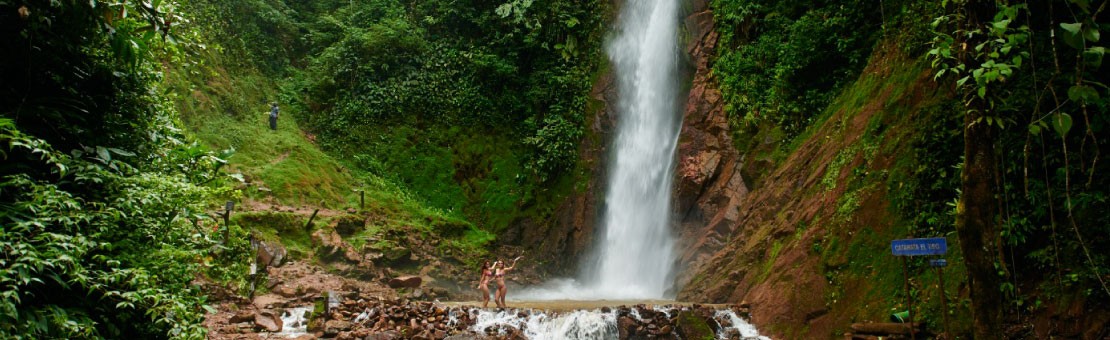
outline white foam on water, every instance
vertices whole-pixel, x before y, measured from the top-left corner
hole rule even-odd
[[[578,310],[562,313],[549,312],[530,309],[518,309],[498,310],[474,308],[462,313],[469,313],[476,323],[469,330],[482,334],[495,333],[503,336],[518,329],[527,339],[542,340],[552,340],[557,339],[574,340],[617,339],[619,335],[617,323],[618,315],[616,309],[604,313],[600,309],[590,310]],[[770,340],[770,338],[760,335],[755,327],[729,309],[720,309],[714,314],[714,318],[726,322],[720,322],[721,327],[716,334],[717,339],[728,339],[736,334],[742,339]],[[629,317],[644,321],[637,308],[630,308]],[[675,311],[674,309],[655,307],[654,311],[667,313]],[[457,315],[449,315],[449,325],[453,327],[457,319]]]
[[[288,308],[282,312],[281,318],[283,323],[281,331],[273,334],[289,338],[292,338],[307,334],[307,329],[308,317],[312,310],[312,306],[308,306],[304,307]]]

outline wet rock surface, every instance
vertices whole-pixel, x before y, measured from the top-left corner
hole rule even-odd
[[[209,315],[210,339],[326,338],[340,339],[527,339],[539,332],[550,332],[538,325],[574,314],[579,311],[553,312],[535,309],[486,309],[424,301],[414,301],[385,290],[364,289],[341,291],[328,290],[343,286],[337,282],[324,282],[325,287],[295,298],[266,300],[264,306],[257,306],[255,301],[230,301],[220,306],[221,312]],[[738,306],[655,306],[641,305],[597,308],[590,314],[593,319],[610,323],[615,328],[601,338],[618,339],[676,339],[705,338],[744,339],[739,331],[728,331],[734,317],[750,315],[748,308]],[[296,321],[283,325],[283,317],[288,318],[297,313],[304,313],[306,321]],[[304,327],[294,333],[289,329],[298,326]]]

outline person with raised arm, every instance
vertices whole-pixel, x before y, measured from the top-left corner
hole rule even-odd
[[[505,297],[507,293],[507,288],[504,281],[504,276],[510,271],[515,268],[515,263],[522,257],[518,257],[512,260],[512,264],[507,267],[506,268],[503,262],[499,261],[495,264],[494,277],[498,286],[497,294],[495,296],[495,302],[499,308],[506,308]]]

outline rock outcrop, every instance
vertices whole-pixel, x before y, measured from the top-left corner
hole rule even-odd
[[[711,61],[716,55],[718,37],[707,1],[694,0],[692,13],[685,20],[686,29],[690,36],[687,51],[693,63],[693,78],[683,114],[683,123],[677,152],[678,162],[674,192],[677,214],[680,256],[678,261],[682,266],[676,279],[676,285],[680,288],[689,283],[694,272],[691,267],[703,262],[727,241],[739,219],[739,206],[749,192],[749,188],[742,175],[743,160],[734,147],[727,117],[724,111],[720,92],[712,75]]]

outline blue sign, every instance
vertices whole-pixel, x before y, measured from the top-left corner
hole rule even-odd
[[[944,259],[931,259],[929,263],[931,267],[946,267],[948,262]]]
[[[893,240],[891,244],[893,256],[911,256],[934,255],[941,255],[945,254],[947,250],[946,239],[939,237],[937,238],[925,238],[909,239]]]

